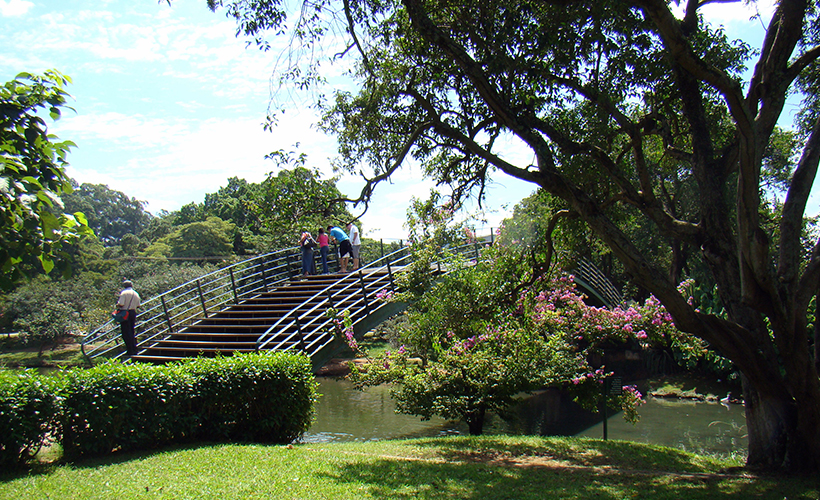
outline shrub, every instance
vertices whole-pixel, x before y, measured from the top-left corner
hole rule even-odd
[[[310,427],[316,396],[316,383],[312,374],[310,361],[306,356],[281,353],[249,353],[229,357],[203,358],[166,366],[108,363],[86,370],[74,370],[66,376],[62,417],[62,439],[65,456],[70,459],[88,455],[100,455],[112,452],[154,448],[195,439],[286,443],[298,438]]]
[[[189,378],[176,366],[161,367],[139,364],[124,365],[111,362],[86,370],[72,370],[67,376],[62,417],[62,444],[66,458],[74,458],[85,455],[101,455],[117,450],[123,451],[152,448],[183,440],[191,435],[193,426],[188,408]]]
[[[57,417],[59,413],[59,401],[57,395],[57,379],[50,377],[42,377],[27,371],[22,373],[0,372],[0,467],[16,467],[30,459],[51,439],[55,437],[57,426]]]
[[[302,436],[308,429],[311,423],[316,395],[316,383],[312,373],[310,360],[305,356],[280,353],[237,354],[229,358],[200,358],[185,365],[185,370],[193,376],[193,410],[198,419],[198,436],[203,439],[224,439],[228,440],[283,443],[290,442]]]

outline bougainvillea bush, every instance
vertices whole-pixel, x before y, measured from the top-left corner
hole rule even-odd
[[[696,353],[703,347],[675,329],[670,316],[653,296],[643,303],[611,309],[588,306],[570,276],[556,271],[535,277],[519,248],[499,247],[485,248],[479,262],[460,261],[456,255],[447,263],[452,272],[431,283],[422,294],[412,280],[421,273],[406,273],[398,280],[404,292],[383,300],[406,300],[412,304],[399,334],[399,346],[371,360],[365,367],[352,369],[351,379],[360,387],[390,382],[400,412],[428,418],[434,415],[449,419],[464,419],[472,434],[481,434],[485,412],[503,413],[515,400],[517,394],[549,386],[566,388],[584,406],[594,410],[599,406],[604,379],[611,374],[605,366],[593,366],[590,360],[598,359],[603,347],[654,348],[674,346]],[[624,386],[618,395],[608,396],[607,405],[622,407],[626,419],[636,422],[642,397],[634,386]],[[358,350],[348,324],[340,318],[337,330],[342,339]]]

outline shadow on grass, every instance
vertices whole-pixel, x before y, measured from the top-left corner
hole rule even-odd
[[[617,441],[579,440],[567,438],[553,440],[541,438],[530,442],[511,442],[503,437],[497,438],[487,436],[478,441],[453,439],[446,441],[433,439],[427,440],[421,439],[414,442],[417,446],[438,450],[441,457],[447,460],[463,460],[483,456],[534,457],[559,461],[570,466],[607,466],[619,468],[696,473],[710,472],[701,464],[693,462],[693,456],[675,449]]]
[[[336,482],[346,488],[363,490],[373,498],[396,499],[408,498],[421,499],[533,499],[554,498],[605,499],[638,498],[668,499],[761,498],[816,498],[816,492],[803,484],[784,484],[774,479],[712,476],[632,474],[619,472],[609,472],[591,468],[566,468],[542,466],[502,466],[478,462],[458,463],[381,459],[371,461],[344,464],[332,472],[324,473],[322,479]]]
[[[126,463],[137,460],[142,460],[160,454],[189,451],[216,446],[223,446],[231,443],[219,442],[199,442],[195,443],[186,443],[148,450],[136,450],[124,452],[114,452],[107,455],[77,459],[72,461],[62,459],[47,463],[33,462],[13,469],[0,469],[0,483],[7,482],[24,477],[46,475],[50,474],[60,467],[69,466],[75,469],[95,468]]]
[[[712,473],[717,467],[678,450],[623,442],[563,439],[552,440],[534,439],[530,442],[512,441],[503,437],[486,436],[481,438],[417,439],[412,441],[412,448],[421,449],[426,459],[394,459],[379,457],[371,460],[343,465],[325,478],[352,487],[363,487],[375,498],[410,498],[433,499],[455,498],[474,499],[608,498],[703,499],[734,497],[819,499],[820,485],[815,478],[746,475],[743,471]]]

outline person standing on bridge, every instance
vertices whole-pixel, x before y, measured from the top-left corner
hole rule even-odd
[[[140,304],[141,299],[138,293],[133,289],[133,285],[131,281],[127,279],[123,281],[123,290],[120,292],[117,303],[117,309],[122,310],[127,310],[128,312],[126,319],[120,323],[121,334],[129,356],[133,356],[137,354],[137,344],[135,334],[136,311]]]
[[[350,240],[348,236],[341,228],[334,226],[328,226],[327,228],[330,238],[336,241],[339,245],[340,267],[340,272],[345,273],[347,272],[347,264],[349,259],[352,254],[352,248]]]
[[[309,232],[306,231],[301,234],[300,241],[300,245],[302,252],[302,273],[305,277],[311,274],[314,274],[314,265],[313,250],[317,244]]]
[[[325,231],[325,229],[320,227],[318,231],[317,241],[319,245],[321,262],[322,266],[322,274],[329,274],[328,264],[329,242],[329,238]]]
[[[352,260],[353,258],[352,270],[354,271],[359,268],[359,254],[361,243],[360,235],[359,230],[356,225],[355,226],[352,221],[347,223],[346,227],[351,244]]]

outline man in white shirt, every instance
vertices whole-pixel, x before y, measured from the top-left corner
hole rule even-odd
[[[136,310],[139,306],[141,301],[139,294],[133,288],[131,280],[124,280],[123,285],[123,289],[120,293],[117,303],[117,309],[127,310],[128,314],[125,320],[120,324],[123,340],[126,345],[128,355],[131,356],[137,354],[137,346],[135,334]]]
[[[352,270],[357,270],[359,267],[359,254],[361,243],[360,237],[359,230],[352,222],[349,222],[346,227],[350,241],[351,241],[353,262],[353,266]]]

